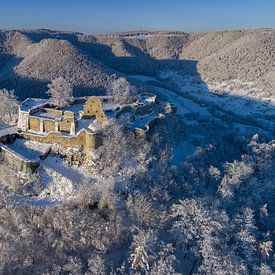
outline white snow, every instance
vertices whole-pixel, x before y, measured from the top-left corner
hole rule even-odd
[[[32,98],[27,98],[26,100],[21,103],[20,108],[21,111],[29,112],[31,110],[37,108],[41,108],[45,106],[45,105],[49,103],[48,99]]]
[[[9,127],[5,127],[1,129],[0,130],[0,138],[7,135],[11,135],[16,133],[17,131],[17,126],[7,126]]]
[[[64,111],[70,111],[74,112],[76,118],[77,117],[79,116],[79,111],[83,111],[84,105],[84,103],[79,103],[77,104],[73,104],[65,108],[64,107]]]
[[[50,155],[43,161],[41,161],[40,168],[40,173],[42,177],[43,184],[45,188],[39,196],[39,199],[47,199],[55,201],[60,201],[67,200],[72,198],[77,187],[80,183],[84,182],[87,176],[83,170],[77,166],[69,165],[64,158],[59,157]]]
[[[50,144],[45,144],[33,141],[29,141],[24,139],[16,139],[14,143],[10,144],[6,144],[5,146],[11,149],[14,153],[18,155],[24,159],[30,161],[38,161],[40,160],[40,156],[42,156],[47,153],[47,152],[50,148]]]
[[[205,103],[217,105],[224,110],[233,112],[237,115],[245,115],[262,116],[266,117],[271,116],[275,116],[275,101],[274,96],[270,96],[268,99],[263,96],[264,91],[255,90],[253,83],[243,83],[237,80],[232,80],[227,82],[217,83],[215,82],[205,83],[196,76],[188,76],[180,74],[176,72],[169,72],[165,73],[163,72],[160,77],[178,86],[183,96],[188,96]]]
[[[144,75],[130,75],[130,77],[141,81],[156,81],[156,78]]]

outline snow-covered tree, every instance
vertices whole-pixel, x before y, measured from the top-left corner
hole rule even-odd
[[[12,123],[14,120],[18,112],[18,101],[15,95],[13,90],[1,89],[0,92],[0,120],[1,120],[7,123]]]
[[[106,267],[104,264],[104,260],[102,255],[95,253],[96,254],[92,254],[88,262],[88,272],[84,273],[88,275],[99,274],[107,274]]]
[[[127,202],[127,207],[131,218],[133,223],[138,225],[139,226],[146,226],[151,225],[151,226],[156,222],[157,218],[157,212],[154,208],[154,206],[151,200],[143,195],[144,194],[140,193],[134,196],[129,196]]]
[[[219,187],[219,191],[222,197],[224,198],[228,197],[232,197],[235,191],[236,192],[239,190],[242,183],[243,182],[248,179],[251,174],[253,173],[253,169],[250,164],[244,161],[236,161],[235,159],[235,161],[231,163],[227,163],[223,166],[225,166],[226,173],[222,180],[220,185]]]
[[[101,175],[108,175],[108,177],[112,176],[119,172],[122,176],[130,177],[139,171],[146,169],[146,160],[142,159],[143,154],[148,154],[149,150],[149,146],[145,141],[136,138],[130,129],[124,129],[128,126],[126,124],[122,124],[117,121],[110,119],[105,122],[103,138],[103,145],[94,151],[94,156],[95,168],[99,171]]]
[[[198,199],[186,199],[177,204],[173,205],[172,210],[172,216],[176,219],[173,225],[172,232],[178,243],[182,248],[184,255],[184,259],[188,258],[194,262],[193,268],[197,262],[201,261],[198,270],[203,274],[246,274],[254,268],[253,261],[256,262],[254,255],[255,249],[255,239],[251,230],[255,228],[251,223],[251,213],[247,212],[248,218],[245,222],[242,216],[241,219],[240,223],[244,222],[244,225],[241,229],[238,223],[235,228],[235,221],[230,220],[227,214],[223,210],[219,210],[209,202]]]
[[[157,253],[157,258],[152,265],[151,271],[150,273],[151,275],[168,274],[180,274],[176,272],[175,267],[177,267],[179,263],[174,254],[175,250],[175,249],[172,244],[169,244],[161,243],[158,254]]]
[[[68,81],[61,77],[59,77],[53,80],[52,79],[52,83],[48,84],[48,89],[47,94],[51,97],[50,102],[54,105],[58,106],[59,107],[64,107],[70,105],[71,102],[72,104],[73,98],[73,87]]]
[[[267,275],[274,274],[270,267],[267,265],[263,263],[262,263],[259,269],[259,274],[262,275]]]
[[[152,253],[153,248],[155,245],[156,238],[155,234],[153,230],[144,231],[137,228],[136,229],[133,235],[133,239],[131,247],[131,253],[129,259],[130,265],[132,270],[141,272],[145,272],[149,270],[150,268],[149,262],[150,260],[150,256]]]
[[[113,96],[115,102],[120,103],[125,103],[133,101],[137,95],[137,88],[129,83],[126,78],[122,77],[120,77],[112,82],[110,86],[107,89],[107,93],[112,96]]]

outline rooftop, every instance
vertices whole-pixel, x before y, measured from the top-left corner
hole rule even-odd
[[[20,106],[20,111],[28,112],[32,110],[37,108],[41,108],[50,103],[48,99],[32,98],[28,98],[22,102]]]

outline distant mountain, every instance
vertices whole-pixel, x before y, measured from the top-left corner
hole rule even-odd
[[[64,77],[74,85],[76,94],[95,94],[102,93],[111,80],[113,74],[137,74],[156,75],[161,70],[181,70],[189,74],[200,74],[201,78],[219,81],[231,79],[237,79],[247,82],[255,82],[259,88],[275,91],[275,30],[265,29],[226,31],[199,33],[189,33],[173,31],[168,32],[158,31],[138,31],[106,34],[97,36],[85,35],[80,33],[43,30],[0,30],[0,88],[4,87],[14,89],[18,96],[22,99],[28,96],[45,96],[46,85],[50,80],[60,76]]]

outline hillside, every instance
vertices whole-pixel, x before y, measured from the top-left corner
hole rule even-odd
[[[272,90],[275,86],[274,74],[275,60],[274,56],[275,44],[275,31],[271,29],[257,29],[253,30],[244,30],[197,33],[150,31],[139,31],[107,34],[96,36],[86,35],[79,33],[43,30],[0,31],[0,87],[13,88],[21,98],[36,94],[43,95],[47,84],[52,78],[63,76],[75,86],[77,94],[92,93],[102,93],[105,86],[109,84],[110,76],[115,73],[134,74],[141,74],[153,76],[157,76],[160,71],[169,70],[175,70],[199,76],[203,81],[215,81],[219,82],[231,80],[238,80],[244,82],[253,82],[258,89],[264,89],[273,94]]]
[[[48,35],[43,33],[31,32],[27,36],[25,32],[15,31],[9,31],[5,32],[1,32],[1,42],[0,83],[0,87],[15,89],[17,96],[22,99],[26,97],[45,96],[46,86],[51,80],[60,76],[65,78],[75,86],[75,93],[79,95],[87,93],[104,93],[103,89],[110,83],[110,76],[116,72],[105,66],[98,61],[94,59],[68,40],[64,40],[65,36],[60,35],[56,35],[57,38],[53,38]],[[74,38],[73,34],[68,34],[66,38]],[[44,40],[43,37],[49,37]]]
[[[192,274],[275,274],[275,184],[275,127],[274,30],[258,30],[226,31],[203,33],[144,31],[116,33],[93,36],[78,33],[41,30],[0,31],[0,87],[13,88],[20,99],[30,96],[45,97],[46,86],[52,79],[62,76],[73,84],[75,95],[104,93],[107,85],[112,81],[107,97],[79,98],[72,104],[58,111],[47,107],[45,99],[32,99],[23,103],[18,111],[17,101],[4,90],[0,94],[0,174],[0,215],[1,235],[0,274],[7,274]],[[67,86],[60,81],[53,91],[55,96]],[[17,118],[20,122],[18,128],[14,124]],[[16,133],[18,137],[8,135]]]
[[[252,31],[233,32],[217,34],[218,39],[211,43],[207,43],[206,39],[209,38],[208,35],[195,42],[191,43],[187,49],[187,53],[192,47],[192,51],[202,52],[200,44],[211,45],[209,54],[206,55],[199,58],[198,70],[204,78],[223,81],[224,80],[237,79],[248,82],[256,82],[258,87],[265,89],[274,89],[275,83],[271,76],[274,74],[275,58],[275,32],[272,30],[256,30]],[[184,57],[189,58],[188,54],[184,55]]]

